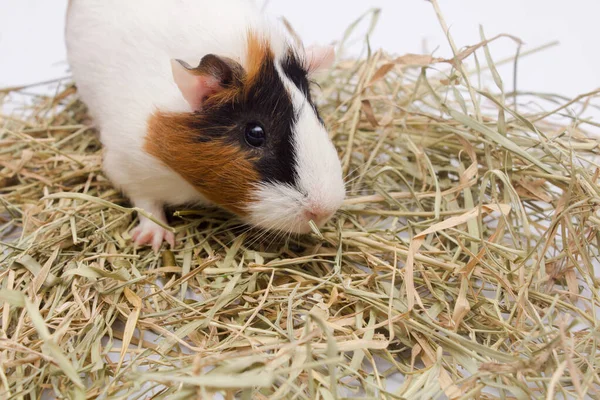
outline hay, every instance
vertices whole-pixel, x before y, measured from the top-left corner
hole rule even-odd
[[[136,223],[135,212],[101,174],[101,148],[73,86],[63,84],[55,96],[33,95],[28,88],[1,92],[6,112],[0,125],[0,201],[4,210],[0,238],[4,249],[0,269],[0,398],[37,399],[43,394],[68,398],[208,398],[217,391],[227,398],[330,399],[357,396],[382,399],[481,398],[582,398],[600,395],[597,266],[600,214],[598,142],[588,133],[599,125],[570,110],[585,111],[598,91],[568,102],[557,96],[507,93],[482,35],[481,45],[460,49],[451,42],[456,56],[448,60],[410,54],[396,59],[379,50],[358,61],[343,61],[320,82],[322,107],[347,173],[349,198],[333,222],[311,236],[296,237],[249,231],[223,212],[212,210],[174,210],[178,248],[156,255],[147,249],[134,250],[126,232]],[[489,71],[494,83],[490,89],[480,84]]]

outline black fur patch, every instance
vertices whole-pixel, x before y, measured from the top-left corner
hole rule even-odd
[[[304,67],[298,55],[294,52],[290,50],[282,62],[282,68],[285,74],[305,96],[308,102],[313,109],[319,120],[323,123],[316,106],[312,99],[310,91],[310,82],[308,77],[308,73]]]
[[[293,145],[293,128],[297,121],[296,114],[290,97],[275,67],[274,59],[267,57],[263,62],[259,73],[249,87],[244,87],[241,95],[228,102],[211,102],[210,97],[206,102],[201,110],[196,112],[192,128],[198,135],[196,140],[201,141],[222,140],[224,144],[240,146],[247,151],[249,156],[257,159],[255,165],[263,181],[268,182],[278,182],[295,186],[297,179],[295,171],[296,157]],[[258,123],[265,129],[266,141],[262,147],[254,148],[248,145],[245,140],[245,127],[251,123]]]

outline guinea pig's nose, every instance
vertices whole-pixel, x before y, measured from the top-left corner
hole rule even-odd
[[[324,223],[333,215],[332,211],[325,208],[319,207],[312,207],[305,209],[304,214],[308,221],[313,220],[318,226]]]

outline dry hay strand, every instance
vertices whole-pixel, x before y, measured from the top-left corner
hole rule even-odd
[[[586,111],[598,91],[567,102],[558,96],[506,94],[483,34],[481,44],[461,49],[452,44],[455,56],[449,60],[413,55],[394,58],[379,50],[356,61],[342,61],[321,83],[321,105],[346,171],[349,197],[333,222],[316,234],[298,237],[247,230],[223,212],[203,209],[174,210],[172,220],[179,240],[176,249],[156,255],[147,249],[134,249],[127,232],[136,222],[136,213],[101,174],[101,147],[72,85],[63,85],[55,95],[33,95],[28,88],[1,92],[6,112],[0,124],[0,200],[2,204],[0,289],[0,397],[15,399],[61,398],[160,399],[209,398],[214,394],[245,399],[331,399],[356,396],[381,399],[482,398],[581,398],[599,396],[598,276],[599,192],[598,141],[589,133],[599,125],[569,110]],[[489,89],[479,82],[490,72],[494,83]]]

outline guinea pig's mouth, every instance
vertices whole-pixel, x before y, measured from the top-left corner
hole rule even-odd
[[[289,221],[288,223],[284,224],[279,224],[279,226],[272,224],[262,224],[252,223],[256,226],[264,229],[269,230],[279,231],[284,233],[301,234],[308,234],[315,231],[311,225],[311,221],[318,228],[322,228],[330,221],[333,214],[331,216],[325,219],[317,219],[300,216],[293,221]]]
[[[288,208],[280,213],[271,208],[272,215],[269,217],[256,213],[250,213],[244,218],[252,225],[267,230],[278,231],[286,233],[305,234],[313,232],[312,223],[319,228],[324,227],[332,218],[336,212],[330,212],[326,214],[316,214],[305,209],[296,210],[296,213]]]

